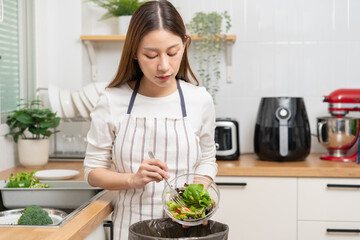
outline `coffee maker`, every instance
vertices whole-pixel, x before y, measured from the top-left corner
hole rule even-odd
[[[317,118],[317,134],[319,143],[326,148],[328,152],[320,157],[323,160],[349,162],[353,162],[358,159],[359,145],[360,119],[346,116],[349,112],[360,111],[360,89],[338,89],[328,95],[323,97],[323,102],[328,102],[328,109],[331,116]]]

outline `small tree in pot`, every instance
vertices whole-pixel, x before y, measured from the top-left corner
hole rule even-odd
[[[6,123],[10,128],[10,132],[5,135],[8,136],[12,136],[15,142],[18,143],[19,159],[21,164],[26,167],[45,165],[48,161],[50,142],[49,137],[57,132],[55,129],[60,123],[60,118],[55,116],[57,115],[48,109],[40,109],[42,102],[38,100],[33,100],[19,105],[20,109],[12,111],[7,117]]]

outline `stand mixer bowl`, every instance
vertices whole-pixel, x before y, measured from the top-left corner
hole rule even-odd
[[[317,117],[317,134],[319,143],[326,148],[330,157],[338,157],[341,162],[341,158],[352,156],[357,153],[357,149],[359,136],[359,126],[360,120],[355,118],[347,117],[340,118],[334,117]],[[325,159],[328,160],[337,160],[335,159]]]

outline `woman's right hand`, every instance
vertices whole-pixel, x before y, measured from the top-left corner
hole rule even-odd
[[[138,189],[142,188],[148,183],[154,181],[159,182],[163,180],[164,178],[168,179],[169,177],[167,164],[164,162],[158,159],[145,159],[140,166],[138,170],[135,174],[133,174],[130,180],[130,185],[134,188]]]

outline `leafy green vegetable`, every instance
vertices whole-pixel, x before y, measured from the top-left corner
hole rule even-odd
[[[48,225],[53,223],[53,222],[51,218],[47,212],[40,207],[36,205],[32,205],[25,208],[24,212],[20,217],[18,221],[18,224],[21,225]]]
[[[207,190],[205,189],[203,184],[191,184],[187,186],[181,196],[187,207],[180,207],[175,201],[171,200],[166,203],[169,208],[171,213],[175,218],[182,219],[197,219],[205,217],[207,213],[213,209],[215,205],[215,200],[211,199],[209,194]]]
[[[51,187],[47,184],[42,184],[39,180],[34,174],[35,174],[37,170],[35,170],[31,172],[25,172],[17,173],[15,176],[12,172],[7,180],[4,181],[7,182],[6,188],[47,188]]]
[[[210,196],[207,190],[205,189],[204,188],[203,184],[190,184],[185,190],[182,196],[183,199],[185,203],[192,205],[194,205],[198,207],[202,206],[203,207],[208,207],[209,205],[210,200]]]

